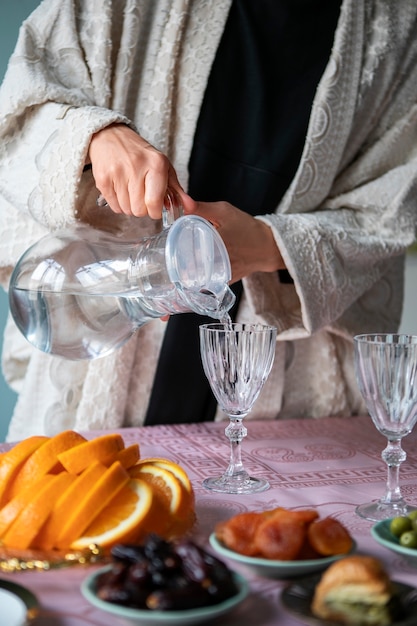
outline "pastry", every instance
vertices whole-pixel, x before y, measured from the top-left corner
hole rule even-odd
[[[393,586],[382,564],[379,560],[369,556],[354,555],[342,559],[334,563],[325,571],[316,587],[311,608],[314,615],[322,619],[335,621],[345,625],[358,626],[389,626],[393,619]]]

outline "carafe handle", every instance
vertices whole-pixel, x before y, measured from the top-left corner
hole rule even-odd
[[[163,229],[170,227],[175,220],[183,215],[183,208],[177,193],[173,190],[168,188],[164,200],[164,205],[162,211],[162,223]],[[109,206],[106,200],[102,194],[99,194],[96,200],[96,205],[100,207],[107,207]]]
[[[183,215],[183,208],[177,193],[173,190],[168,188],[164,200],[164,205],[162,211],[162,225],[164,229],[170,227],[175,220]]]

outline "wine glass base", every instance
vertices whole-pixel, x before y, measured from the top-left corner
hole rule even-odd
[[[385,503],[378,500],[372,502],[361,504],[356,509],[356,514],[365,519],[376,522],[396,517],[405,516],[412,511],[416,510],[416,507],[409,505],[402,501],[395,503]]]
[[[266,491],[270,486],[268,481],[262,478],[249,477],[244,480],[227,476],[220,476],[218,477],[213,477],[205,479],[202,484],[206,489],[222,493],[235,494],[250,494]]]

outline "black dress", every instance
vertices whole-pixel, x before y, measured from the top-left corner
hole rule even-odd
[[[303,149],[312,103],[316,89],[329,57],[340,10],[341,0],[233,0],[225,28],[210,74],[196,130],[189,166],[189,193],[195,200],[206,201],[224,200],[253,215],[273,213],[295,174]],[[187,423],[212,420],[216,410],[216,403],[202,369],[199,348],[198,326],[215,320],[189,313],[170,317],[164,338],[145,424]],[[232,320],[236,314],[242,289],[241,282],[232,287],[238,297],[231,313]],[[280,272],[280,281],[292,280],[286,272]]]

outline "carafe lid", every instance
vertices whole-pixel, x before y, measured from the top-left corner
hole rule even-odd
[[[167,270],[170,278],[186,301],[195,312],[213,317],[222,317],[225,311],[230,309],[234,301],[235,297],[228,284],[231,279],[231,269],[230,262],[226,247],[222,239],[214,227],[205,219],[195,215],[184,215],[174,221],[169,230],[165,249]]]

